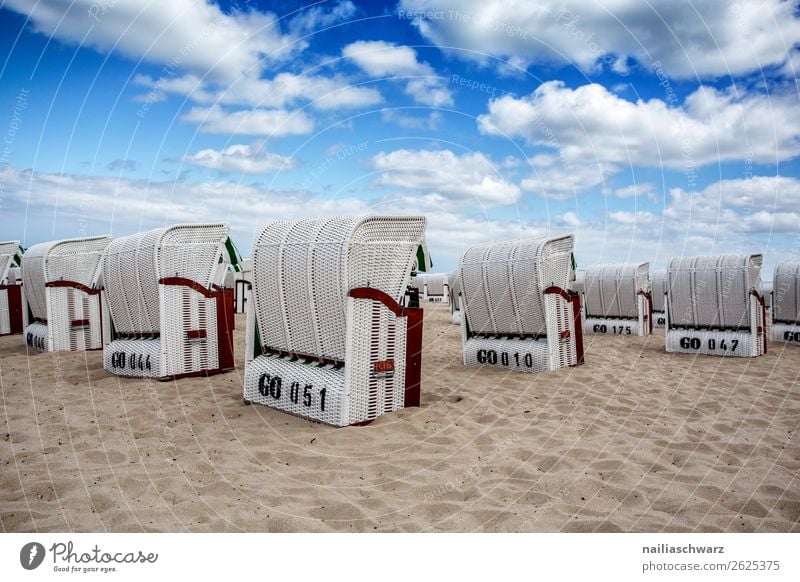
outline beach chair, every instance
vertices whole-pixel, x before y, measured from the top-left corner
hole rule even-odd
[[[59,351],[75,351],[101,349],[103,345],[103,332],[102,311],[103,297],[100,279],[102,253],[112,239],[108,236],[95,236],[40,243],[32,246],[26,250],[24,255],[23,284],[31,320],[24,333],[25,343],[30,347],[44,352]]]
[[[459,271],[457,270],[448,275],[448,286],[449,304],[451,315],[451,323],[455,325],[461,325],[462,315],[460,308],[460,302],[461,288],[460,284]]]
[[[671,352],[728,356],[751,357],[765,354],[767,346],[765,304],[760,292],[760,271],[763,257],[759,254],[672,258],[669,263],[667,274],[666,329],[666,351]]]
[[[446,273],[427,273],[421,276],[424,283],[423,300],[430,302],[443,302],[447,303],[449,300],[449,286]]]
[[[800,345],[800,261],[784,261],[776,265],[772,285],[772,323],[770,337],[773,341],[787,342]]]
[[[224,224],[181,224],[114,239],[103,255],[103,274],[111,320],[111,341],[104,347],[103,360],[105,370],[120,376],[155,378],[161,380],[190,376],[213,374],[234,368],[233,347],[233,280],[231,269],[237,266],[239,255],[228,236],[228,226]]]
[[[653,307],[653,327],[665,327],[666,323],[666,315],[665,310],[667,286],[666,287],[667,273],[665,270],[653,271],[651,286],[652,290],[651,292]]]
[[[650,294],[649,263],[617,263],[597,264],[587,267],[584,272],[584,308],[585,314],[584,331],[588,333],[618,335],[646,336],[652,333],[652,298]]]
[[[463,358],[466,366],[490,366],[524,372],[542,372],[583,363],[583,342],[580,321],[580,301],[577,294],[569,290],[574,268],[572,253],[573,237],[568,235],[553,238],[529,239],[477,245],[466,250],[461,259],[459,270],[461,297]]]
[[[24,250],[17,241],[0,242],[0,336],[23,333],[24,329],[27,325],[27,308],[25,304],[21,267]]]
[[[362,424],[405,406],[419,406],[420,393],[422,310],[401,306],[415,264],[425,230],[425,217],[370,216],[271,222],[265,227],[254,243],[253,299],[248,312],[244,400],[335,426]]]

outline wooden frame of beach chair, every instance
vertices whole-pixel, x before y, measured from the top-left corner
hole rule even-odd
[[[102,349],[103,343],[103,293],[100,281],[102,253],[112,239],[108,236],[95,236],[40,243],[32,246],[26,250],[24,256],[23,283],[31,320],[24,333],[25,344],[30,347],[44,352],[59,351],[76,351]]]
[[[651,281],[653,310],[652,314],[654,327],[666,327],[666,304],[667,282],[667,274],[666,270],[660,270],[652,273]]]
[[[652,312],[653,306],[650,291],[649,265],[646,261],[637,263],[604,263],[591,265],[584,270],[584,296],[583,307],[585,314],[584,329],[585,333],[642,336],[651,335],[653,325]]]
[[[461,294],[463,360],[466,366],[491,366],[519,372],[542,372],[582,364],[584,360],[579,295],[569,290],[574,268],[572,234],[559,237],[498,242],[473,246],[464,252],[459,267]]]
[[[784,342],[800,345],[800,261],[784,261],[776,265],[772,285],[772,322],[770,334],[770,340]]]
[[[763,257],[759,254],[672,258],[667,272],[666,331],[666,351],[670,352],[724,356],[753,357],[764,354],[767,349],[765,302],[760,292],[760,271]]]
[[[189,376],[214,374],[234,368],[233,345],[233,294],[231,270],[237,267],[239,256],[228,235],[228,225],[218,224],[182,224],[153,230],[115,239],[107,248],[103,258],[103,274],[111,320],[113,324],[112,341],[105,346],[103,355],[104,369],[119,376],[153,378],[164,380]]]
[[[462,320],[462,314],[460,308],[460,302],[461,288],[459,275],[459,271],[457,270],[448,275],[448,286],[449,304],[451,316],[451,323],[454,325],[460,325]]]
[[[265,227],[254,243],[253,299],[248,312],[244,400],[335,426],[362,424],[405,406],[420,406],[422,309],[401,306],[422,240],[426,224],[425,217],[368,216],[272,222]]]
[[[23,282],[21,272],[22,259],[24,251],[18,241],[0,242],[0,335],[22,334],[27,324],[27,307],[25,303]]]

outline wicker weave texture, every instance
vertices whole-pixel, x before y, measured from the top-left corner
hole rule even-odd
[[[774,321],[770,329],[770,340],[778,342],[783,342],[800,345],[800,325],[796,324],[782,323],[778,322],[777,324]]]
[[[666,334],[666,352],[710,355],[728,357],[753,357],[763,354],[763,337],[744,332],[703,330],[668,330]]]
[[[642,329],[638,318],[613,318],[613,319],[594,317],[587,317],[584,321],[584,329],[585,333],[590,334],[634,336],[648,335],[649,329],[649,324],[646,329]]]
[[[502,334],[532,334],[541,335],[546,333],[546,316],[542,291],[551,286],[567,289],[571,279],[573,237],[569,235],[561,237],[500,242],[474,246],[465,251],[459,268],[463,308],[472,333]]]
[[[245,400],[278,409],[301,417],[314,419],[335,426],[349,426],[344,369],[325,366],[269,355],[262,355],[249,362],[245,371],[244,394]]]
[[[345,361],[346,301],[348,290],[359,287],[377,288],[399,302],[408,284],[418,248],[423,238],[425,223],[424,217],[387,217],[369,216],[303,220],[292,222],[277,221],[267,225],[254,244],[254,298],[260,336],[263,344],[275,350],[312,355],[339,361]]]
[[[782,261],[775,267],[773,282],[773,322],[796,324],[800,325],[800,261]]]
[[[675,258],[670,261],[667,276],[669,318],[671,327],[697,327],[748,328],[751,319],[750,298],[751,291],[759,291],[762,255],[729,255],[710,257],[685,257]]]
[[[588,318],[594,317],[601,318],[638,318],[640,311],[639,293],[648,293],[650,289],[649,276],[649,263],[612,263],[591,265],[584,270],[584,281],[585,311]]]
[[[465,366],[482,366],[503,368],[512,371],[537,373],[551,370],[550,351],[546,340],[493,339],[471,338],[466,341],[463,346],[464,362]]]

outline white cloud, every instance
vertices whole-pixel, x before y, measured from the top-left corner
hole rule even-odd
[[[289,170],[296,167],[298,162],[293,158],[265,151],[264,146],[260,144],[246,145],[238,144],[227,147],[222,150],[204,149],[194,154],[182,156],[182,161],[189,164],[225,172],[230,172],[250,174],[257,174],[275,170]]]
[[[268,110],[262,109],[227,111],[217,106],[207,108],[197,107],[193,108],[181,118],[183,121],[197,123],[201,132],[206,133],[257,135],[275,137],[289,135],[310,133],[314,126],[313,120],[301,111],[289,111],[281,109]]]
[[[499,174],[496,166],[480,152],[470,153],[459,156],[448,150],[413,150],[401,149],[389,153],[381,152],[371,159],[371,167],[382,174],[372,184],[379,186],[409,189],[439,196],[445,199],[462,201],[467,203],[491,206],[498,206],[516,203],[522,195],[519,188]]]
[[[647,225],[656,222],[656,216],[652,213],[648,211],[637,211],[633,212],[627,211],[610,211],[608,214],[608,218],[614,222],[627,226],[642,225]]]
[[[181,95],[201,104],[244,105],[263,108],[267,107],[274,108],[292,106],[302,102],[310,102],[311,106],[319,110],[325,110],[371,106],[382,102],[383,98],[377,88],[354,86],[341,77],[326,77],[319,75],[301,75],[285,72],[270,79],[261,79],[246,75],[222,87],[216,88],[205,83],[199,78],[191,74],[178,77],[169,77],[156,79],[143,75],[137,75],[134,79],[134,83],[149,87],[153,95],[162,95],[168,93]]]
[[[413,11],[431,11],[431,17],[416,18],[415,23],[422,35],[457,57],[489,63],[492,57],[504,57],[523,69],[534,64],[574,64],[587,73],[600,68],[608,69],[627,75],[629,58],[648,70],[658,61],[669,77],[702,78],[745,74],[784,64],[792,48],[800,42],[800,21],[795,14],[795,3],[778,0],[683,0],[653,3],[630,0],[587,2],[583,0],[512,0],[498,3],[481,0],[400,0],[398,16],[405,19]]]
[[[429,64],[418,61],[416,51],[408,46],[401,46],[381,41],[356,41],[344,47],[342,51],[343,56],[352,61],[371,77],[399,77],[406,81],[406,93],[419,103],[434,107],[449,105],[453,103],[452,94],[450,90]]]
[[[717,182],[698,192],[688,192],[679,188],[670,189],[670,200],[663,213],[670,227],[676,232],[695,231],[731,236],[743,233],[776,233],[797,234],[800,215],[800,179],[780,176],[757,176],[750,179],[730,179]]]
[[[625,187],[612,189],[607,191],[605,194],[619,198],[629,198],[646,197],[655,200],[656,198],[655,185],[646,181],[645,183],[635,183]]]
[[[481,132],[510,138],[521,137],[530,143],[558,149],[563,158],[576,164],[594,161],[621,166],[662,166],[678,169],[734,160],[768,163],[793,157],[800,153],[800,142],[795,125],[786,121],[800,118],[800,106],[795,95],[785,94],[736,93],[733,88],[723,91],[701,86],[686,98],[684,108],[672,108],[660,99],[630,102],[610,92],[601,85],[591,83],[571,90],[558,80],[541,84],[530,96],[519,98],[505,96],[489,102],[489,113],[478,117],[478,125]]]
[[[265,64],[283,61],[307,46],[296,35],[283,33],[275,15],[255,10],[223,12],[216,4],[202,0],[172,0],[168,2],[140,2],[133,0],[98,2],[94,0],[74,0],[68,3],[57,0],[7,0],[4,6],[28,16],[35,30],[63,41],[83,44],[104,52],[114,51],[136,60],[142,58],[148,62],[186,70],[221,81],[230,82],[253,70],[261,71]]]
[[[559,200],[565,200],[575,197],[584,191],[605,183],[618,169],[616,165],[590,160],[585,163],[574,163],[566,158],[549,154],[539,154],[528,160],[533,173],[530,177],[523,179],[520,184],[523,190],[533,192],[541,197]]]

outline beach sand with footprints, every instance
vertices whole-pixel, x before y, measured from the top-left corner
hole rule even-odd
[[[5,532],[60,531],[216,531],[489,531],[800,532],[800,348],[771,342],[766,356],[750,359],[666,354],[662,329],[650,337],[586,336],[586,365],[537,375],[463,367],[459,328],[449,324],[447,305],[425,305],[422,406],[390,414],[365,427],[336,429],[242,402],[244,316],[237,316],[237,370],[226,374],[161,383],[114,377],[103,370],[101,352],[28,353],[19,335],[0,338],[0,372],[3,425],[0,432],[0,524]]]

